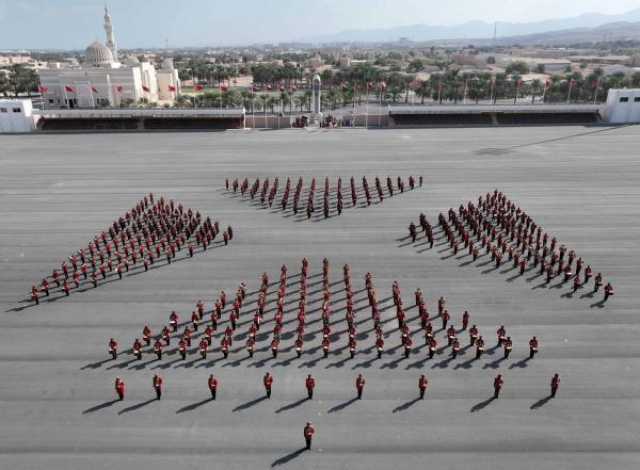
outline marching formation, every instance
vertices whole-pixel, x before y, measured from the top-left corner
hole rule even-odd
[[[193,257],[196,251],[206,251],[209,246],[215,243],[228,244],[234,233],[230,226],[222,231],[222,241],[216,241],[216,237],[221,233],[220,223],[204,217],[198,212],[163,197],[156,201],[152,192],[138,202],[132,209],[114,221],[109,228],[96,235],[86,248],[82,248],[61,263],[60,267],[53,270],[51,275],[44,277],[40,283],[32,285],[31,300],[38,305],[42,296],[49,297],[54,291],[62,292],[67,296],[87,283],[95,287],[116,276],[121,279],[132,271],[143,269],[147,271],[153,266],[161,263],[170,265],[184,248],[188,254],[184,256]]]
[[[154,332],[148,324],[143,326],[140,337],[134,339],[129,353],[137,360],[148,354],[155,355],[157,360],[162,360],[164,354],[178,354],[182,360],[195,355],[193,361],[206,360],[210,353],[216,353],[219,359],[228,359],[230,355],[253,359],[259,342],[266,344],[259,351],[269,351],[272,360],[291,350],[298,359],[304,354],[310,341],[320,335],[320,341],[308,349],[309,355],[321,349],[323,358],[347,350],[352,360],[357,354],[375,350],[378,359],[401,348],[406,359],[424,347],[429,360],[449,349],[451,360],[464,354],[468,348],[475,348],[475,360],[480,359],[485,351],[485,338],[476,324],[471,324],[471,314],[466,310],[461,313],[459,327],[454,325],[445,298],[441,296],[437,302],[437,315],[432,315],[420,287],[414,293],[415,304],[405,305],[399,283],[395,280],[391,286],[393,306],[380,303],[371,272],[364,275],[364,290],[367,298],[357,298],[353,289],[351,267],[345,264],[342,269],[342,282],[345,296],[344,301],[334,301],[330,278],[330,262],[325,258],[322,262],[320,297],[312,299],[308,290],[310,283],[310,262],[304,257],[299,273],[290,276],[286,265],[281,266],[277,290],[270,291],[270,279],[267,273],[262,273],[259,290],[249,295],[245,282],[240,283],[232,302],[223,289],[209,308],[202,300],[197,301],[191,314],[183,323],[178,312],[172,311],[167,322]],[[496,331],[496,348],[502,348],[506,360],[510,355],[515,344],[502,324]],[[119,357],[119,343],[112,337],[108,343],[109,354],[114,361]],[[534,336],[529,341],[529,359],[533,358],[540,346],[538,338]],[[372,346],[364,349],[360,343],[369,337],[369,332],[374,332],[375,339]],[[299,276],[297,292],[288,292],[289,280]],[[311,314],[308,305],[320,301],[319,318]],[[415,308],[419,314],[410,320],[406,312]],[[369,309],[369,318],[359,318],[363,309]],[[287,347],[283,347],[283,337],[292,338]],[[416,346],[415,339],[423,337],[423,346]],[[468,334],[467,347],[461,337],[463,333]],[[395,309],[395,316],[385,314],[389,309]],[[297,304],[295,308],[286,310],[284,305]],[[397,327],[390,328],[386,325],[395,320]],[[244,344],[233,349],[234,344],[243,340]],[[439,346],[438,332],[444,335]],[[392,347],[386,350],[386,344],[392,340]],[[359,302],[366,302],[365,306],[355,307]],[[178,346],[167,351],[172,343]],[[311,328],[316,323],[321,323],[316,329]],[[440,327],[433,325],[439,319]],[[272,316],[267,317],[267,312],[274,312]],[[269,322],[273,326],[267,331]],[[268,308],[270,303],[276,308]]]
[[[249,196],[250,200],[258,199],[263,207],[273,207],[274,203],[285,213],[289,207],[296,216],[299,212],[306,213],[307,219],[311,219],[317,207],[321,206],[322,214],[321,218],[328,218],[334,215],[342,215],[343,209],[358,207],[358,200],[362,201],[361,205],[370,206],[374,201],[382,203],[384,198],[396,195],[423,185],[423,177],[409,176],[406,183],[399,175],[395,180],[386,176],[386,180],[374,177],[374,189],[370,188],[369,183],[366,177],[362,177],[360,186],[358,186],[355,177],[350,177],[349,188],[345,188],[343,193],[343,180],[339,176],[334,186],[327,176],[324,180],[324,186],[321,194],[317,194],[317,178],[312,178],[305,195],[305,183],[303,177],[299,177],[294,188],[292,179],[288,177],[284,186],[281,191],[278,176],[271,181],[268,177],[264,179],[256,178],[251,184],[249,178],[230,180],[226,178],[225,185],[226,190],[245,196]]]
[[[504,263],[512,263],[512,268],[517,269],[520,275],[532,269],[538,269],[538,275],[545,275],[547,285],[556,277],[561,277],[563,285],[572,279],[572,294],[585,287],[593,280],[592,293],[599,292],[603,285],[604,303],[615,293],[610,282],[605,283],[601,272],[594,275],[591,266],[571,249],[559,243],[557,239],[549,234],[524,211],[501,192],[496,190],[478,198],[477,205],[470,201],[465,205],[460,205],[458,210],[450,209],[447,215],[439,214],[438,222],[454,254],[464,250],[474,261],[485,255],[491,255],[491,260],[497,269]],[[420,214],[420,226],[431,246],[434,242],[433,229],[424,214]],[[409,226],[409,235],[414,243],[418,236],[418,229],[412,221]]]

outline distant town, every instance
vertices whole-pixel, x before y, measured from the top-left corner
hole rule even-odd
[[[437,45],[410,41],[404,37],[389,43],[321,45],[287,44],[216,48],[142,50],[117,48],[109,12],[105,11],[104,24],[107,40],[104,45],[96,41],[82,51],[16,51],[0,53],[0,97],[31,97],[36,107],[53,108],[157,108],[245,108],[248,113],[302,113],[311,111],[311,78],[318,73],[322,81],[322,107],[325,111],[362,106],[497,103],[529,104],[544,103],[603,103],[610,88],[640,88],[640,41],[634,40],[539,46],[497,45]]]

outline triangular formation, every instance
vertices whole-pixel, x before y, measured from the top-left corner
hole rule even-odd
[[[130,211],[113,221],[110,227],[95,236],[86,248],[81,248],[64,261],[37,285],[33,285],[31,291],[31,301],[39,304],[42,294],[50,300],[55,292],[67,296],[75,292],[97,287],[116,278],[122,279],[135,271],[148,270],[161,265],[170,264],[180,258],[179,253],[185,253],[181,258],[193,257],[195,253],[205,251],[209,246],[222,244],[226,245],[233,237],[233,231],[230,226],[222,232],[222,240],[214,241],[221,231],[219,222],[203,217],[200,213],[171,200],[166,200],[162,197],[156,201],[153,194],[149,194],[137,203]]]
[[[383,179],[375,177],[371,185],[366,176],[359,179],[350,176],[348,184],[344,184],[341,177],[336,178],[332,185],[330,178],[326,177],[321,192],[317,187],[317,178],[312,178],[305,188],[305,178],[299,177],[294,187],[294,179],[287,177],[285,185],[280,186],[280,178],[257,178],[251,183],[249,178],[230,180],[226,179],[225,186],[228,193],[249,201],[253,201],[256,206],[264,208],[276,208],[275,212],[285,214],[290,213],[302,220],[308,219],[317,221],[340,215],[347,209],[370,206],[375,203],[381,203],[387,198],[421,187],[424,178],[409,176],[406,181],[400,176],[396,178],[387,177]]]

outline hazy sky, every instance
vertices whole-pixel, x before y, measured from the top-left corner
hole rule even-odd
[[[114,22],[117,40],[121,48],[163,46],[167,40],[170,46],[192,46],[239,44],[296,40],[351,29],[383,28],[421,23],[432,24],[454,24],[472,20],[525,22],[578,15],[589,12],[618,14],[640,6],[639,0],[355,0],[108,0]],[[67,48],[82,49],[94,40],[104,41],[102,10],[105,0],[0,0],[0,49],[31,48]]]

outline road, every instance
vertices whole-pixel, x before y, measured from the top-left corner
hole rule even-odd
[[[22,469],[167,468],[388,468],[569,469],[636,468],[640,462],[640,323],[638,316],[640,197],[639,127],[595,128],[560,126],[550,127],[359,131],[355,130],[4,136],[0,156],[0,308],[0,468]],[[127,357],[107,362],[106,342],[113,335],[127,349],[146,322],[157,332],[174,309],[188,316],[199,298],[211,304],[221,288],[232,294],[243,279],[254,292],[264,270],[275,280],[283,263],[296,273],[304,256],[310,258],[312,274],[318,274],[323,256],[329,258],[339,300],[342,264],[351,264],[355,291],[364,288],[363,275],[370,271],[388,307],[392,280],[398,280],[408,304],[416,287],[421,287],[433,311],[438,297],[445,296],[456,324],[465,308],[493,347],[495,328],[504,323],[515,344],[511,358],[501,362],[499,349],[478,361],[469,361],[471,352],[449,362],[444,355],[428,361],[422,346],[408,359],[402,358],[394,320],[385,324],[389,352],[378,361],[372,352],[360,352],[352,361],[344,349],[322,359],[318,332],[301,360],[288,351],[274,360],[266,349],[249,360],[241,350],[224,360],[214,353],[205,361],[144,358],[140,364]],[[505,192],[560,241],[573,249],[614,285],[617,294],[603,306],[599,296],[566,296],[569,287],[543,287],[538,279],[519,278],[450,256],[444,245],[428,250],[399,241],[422,210],[434,222],[438,213],[496,188]],[[236,229],[233,243],[183,261],[35,307],[22,302],[30,286],[150,192],[175,199]],[[387,176],[424,175],[424,186],[367,208],[347,209],[342,216],[318,221],[300,221],[232,197],[223,190],[225,177]],[[312,452],[303,452],[302,426],[311,419],[318,428]],[[166,391],[161,402],[152,401],[151,376],[158,371],[165,377]],[[113,380],[117,374],[126,379],[128,392],[124,403],[113,403]],[[262,400],[261,376],[269,369],[276,377],[272,400]],[[313,402],[304,401],[304,377],[311,372],[319,382]],[[222,381],[217,402],[209,402],[206,379],[212,372]],[[353,380],[359,371],[368,379],[363,400],[355,402]],[[431,383],[425,401],[416,401],[418,374],[426,373]],[[360,349],[372,347],[371,322],[365,310]],[[558,397],[546,401],[550,376],[559,372],[562,381]],[[541,341],[540,355],[527,363],[527,340],[535,334]],[[488,401],[497,372],[506,377],[501,399]],[[283,338],[283,348],[291,347],[292,337]],[[319,292],[309,299],[318,308]]]

